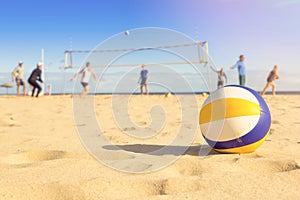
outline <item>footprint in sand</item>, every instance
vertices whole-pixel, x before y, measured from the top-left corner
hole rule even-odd
[[[160,135],[165,136],[170,134],[170,132],[166,131],[165,131],[160,133],[162,134]]]
[[[53,160],[66,158],[69,157],[70,157],[70,153],[63,151],[26,151],[28,152],[23,152],[21,153],[8,155],[8,156],[2,159],[3,162],[10,164],[21,164],[32,163],[36,162]]]
[[[130,165],[126,166],[121,170],[132,172],[143,172],[151,167],[153,165],[137,161],[134,165]],[[117,164],[118,168],[120,165],[121,164]]]
[[[155,185],[157,185],[161,186],[157,188],[161,195],[162,194],[173,194],[184,193],[192,191],[194,191],[194,192],[202,189],[205,183],[201,182],[201,178],[196,176],[191,176],[187,177],[184,177],[180,178],[176,177],[172,178],[169,178],[165,180],[159,182]]]
[[[192,160],[188,159],[190,160],[181,160],[176,163],[172,168],[174,167],[179,173],[180,174],[186,176],[199,176],[203,174],[204,173],[208,173],[211,171],[209,166],[203,164],[201,160],[195,160],[197,161]],[[188,161],[189,163],[189,165],[182,164]]]
[[[300,165],[294,160],[278,160],[274,161],[267,158],[241,158],[235,163],[239,166],[244,170],[249,172],[256,173],[270,173],[287,172],[300,169]],[[260,166],[258,171],[257,166]],[[250,166],[249,163],[253,163]]]
[[[1,119],[0,120],[0,126],[3,127],[9,127],[16,126],[15,121],[13,117],[7,117],[9,118]]]
[[[264,156],[257,154],[259,153],[254,152],[253,153],[245,154],[242,155],[242,157],[251,158],[263,158]]]
[[[272,124],[280,124],[280,122],[276,120],[272,120]]]
[[[134,127],[130,127],[128,128],[124,128],[123,131],[132,131],[137,129]]]
[[[195,178],[170,178],[166,179],[161,179],[144,181],[140,183],[138,183],[138,187],[146,191],[142,191],[145,192],[149,195],[149,194],[154,196],[161,195],[175,194],[180,193],[194,191],[200,190],[199,183],[199,179]],[[147,187],[144,186],[147,185]]]

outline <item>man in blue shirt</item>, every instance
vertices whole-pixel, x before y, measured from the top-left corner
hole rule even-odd
[[[149,76],[148,70],[144,68],[146,67],[145,66],[144,64],[140,67],[142,67],[142,71],[141,69],[139,80],[140,86],[141,95],[143,95],[143,86],[145,86],[147,96],[149,93],[149,89],[147,84]]]
[[[236,64],[230,67],[230,69],[233,69],[238,68],[239,76],[239,84],[243,86],[245,85],[246,77],[246,68],[244,62],[245,58],[244,55],[240,55],[239,60]]]

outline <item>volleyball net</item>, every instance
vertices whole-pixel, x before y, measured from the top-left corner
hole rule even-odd
[[[98,62],[92,64],[93,68],[118,67],[133,67],[140,66],[143,64],[147,66],[163,66],[184,65],[188,65],[207,64],[210,62],[208,50],[208,41],[199,42],[184,44],[171,45],[151,47],[132,48],[116,49],[106,49],[84,50],[66,50],[64,53],[64,70],[71,69],[77,69],[83,67],[84,63],[78,61],[77,57],[85,57],[87,61],[90,54],[99,57],[107,55],[111,56],[113,54],[126,54],[134,52],[157,51],[165,51],[169,53],[174,53],[180,55],[180,51],[189,51],[194,52],[189,55],[195,55],[192,60],[190,58],[186,59],[182,59],[178,60],[178,59],[173,60],[171,59],[167,60],[162,58],[161,62],[157,61],[153,62],[134,62],[134,59],[131,59],[130,62],[124,63],[111,63],[113,62],[104,63]]]

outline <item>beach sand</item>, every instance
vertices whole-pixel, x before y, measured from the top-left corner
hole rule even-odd
[[[208,149],[201,135],[199,127],[194,127],[193,123],[186,126],[184,130],[196,130],[191,145],[181,157],[177,151],[185,146],[175,145],[169,152],[153,154],[149,153],[171,143],[174,139],[183,122],[181,109],[190,109],[198,113],[205,97],[198,96],[196,105],[190,103],[190,96],[180,96],[180,103],[174,95],[166,99],[163,95],[139,96],[132,96],[128,102],[128,113],[135,124],[135,128],[125,125],[117,126],[115,115],[122,116],[121,108],[114,108],[115,114],[112,114],[112,96],[106,95],[99,95],[94,98],[94,113],[104,136],[112,145],[106,145],[106,153],[99,155],[104,163],[94,158],[83,145],[77,130],[87,126],[79,121],[90,117],[81,115],[79,111],[72,112],[76,106],[71,96],[46,96],[38,98],[6,96],[0,97],[0,199],[174,199],[296,199],[300,197],[300,99],[300,95],[292,95],[264,96],[272,115],[271,133],[262,146],[253,153],[247,154],[219,154],[213,151],[201,153],[200,149]],[[163,125],[157,134],[151,135],[145,135],[144,138],[134,137],[124,133],[148,127],[157,116],[153,114],[153,120],[148,113],[154,105],[161,105],[164,112]],[[113,145],[117,145],[123,150],[114,150]],[[117,101],[125,96],[113,96]],[[162,162],[169,159],[174,161],[168,163]],[[154,165],[145,164],[147,160]],[[120,172],[124,171],[137,172],[133,173]],[[153,172],[142,173],[148,170]],[[133,159],[134,165],[130,164]],[[84,109],[84,105],[79,107]]]

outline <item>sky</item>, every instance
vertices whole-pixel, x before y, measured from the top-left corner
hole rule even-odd
[[[68,49],[92,49],[111,36],[128,30],[145,27],[159,27],[171,29],[184,34],[197,41],[209,41],[209,53],[217,67],[223,67],[227,69],[236,62],[240,54],[244,54],[246,58],[246,65],[248,70],[260,70],[269,71],[277,63],[280,67],[280,71],[285,73],[300,74],[300,69],[298,59],[300,51],[300,0],[160,0],[50,0],[45,1],[37,0],[0,0],[0,72],[9,72],[16,66],[18,61],[22,60],[26,69],[30,71],[41,58],[41,49],[44,48],[45,54],[45,66],[48,71],[59,71],[63,64],[64,51]]]

